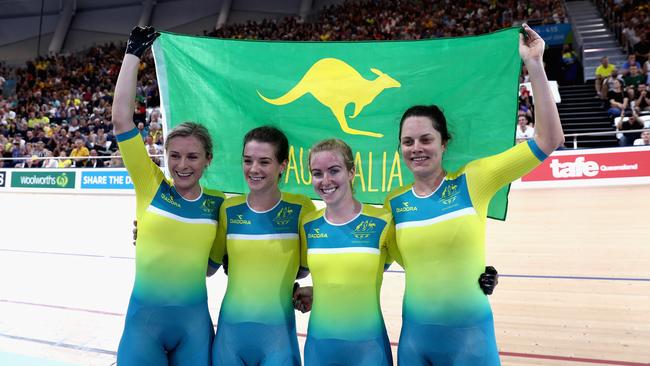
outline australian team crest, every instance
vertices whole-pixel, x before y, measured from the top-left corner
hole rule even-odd
[[[292,207],[287,206],[282,208],[277,212],[277,213],[273,219],[273,221],[276,225],[280,226],[284,226],[288,225],[291,221],[292,220],[294,211]]]
[[[451,184],[446,185],[443,190],[441,194],[440,203],[444,204],[445,205],[449,205],[453,203],[457,198],[458,194],[459,194],[458,185],[454,183],[449,183]]]
[[[216,202],[212,199],[205,199],[201,205],[201,210],[205,213],[212,213],[215,211],[216,207]]]
[[[371,235],[375,233],[376,224],[371,220],[365,220],[361,222],[355,227],[355,228],[353,232],[354,237],[357,239],[368,239]]]

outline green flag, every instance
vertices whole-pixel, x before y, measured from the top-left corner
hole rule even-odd
[[[382,203],[388,191],[413,181],[398,153],[398,137],[399,119],[406,108],[418,104],[437,104],[446,114],[452,138],[444,159],[445,169],[452,172],[471,160],[503,151],[513,145],[517,110],[518,75],[521,63],[518,52],[518,27],[487,35],[412,41],[354,42],[294,42],[229,40],[162,33],[153,46],[166,129],[185,121],[199,122],[208,127],[215,142],[214,161],[204,176],[202,184],[228,192],[243,193],[247,190],[241,167],[242,140],[245,133],[252,128],[266,124],[274,125],[286,132],[291,145],[287,170],[282,178],[281,189],[318,198],[312,188],[307,158],[310,145],[325,138],[339,138],[347,142],[354,150],[357,173],[355,180],[356,198],[368,203]],[[507,206],[507,186],[491,201],[489,217],[504,219]]]

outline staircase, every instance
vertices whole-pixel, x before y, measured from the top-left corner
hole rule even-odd
[[[596,68],[600,65],[602,56],[607,56],[610,63],[619,67],[626,61],[626,56],[614,35],[607,26],[594,2],[585,0],[575,1],[567,0],[565,4],[572,26],[577,47],[581,52],[584,79],[587,83],[583,85],[560,86],[559,90],[562,101],[558,106],[560,117],[565,134],[596,132],[615,131],[612,121],[608,116],[601,100],[596,95],[593,84]],[[613,134],[598,136],[581,136],[577,138],[577,148],[583,148],[613,147],[618,146],[617,137]],[[565,143],[566,147],[573,148],[573,137],[568,137]]]
[[[559,90],[562,102],[558,106],[561,123],[565,134],[593,132],[616,131],[611,121],[602,105],[602,101],[596,97],[593,83],[582,85],[559,86]],[[577,144],[578,148],[618,147],[617,137],[613,134],[612,135],[596,136],[581,136],[577,138]],[[573,148],[573,137],[568,137],[564,145],[569,148]]]
[[[619,69],[626,60],[626,56],[615,37],[606,24],[595,4],[590,1],[566,1],[566,8],[572,24],[574,35],[577,45],[581,51],[582,62],[585,81],[595,79],[595,71],[600,63],[600,59],[604,56],[608,57],[610,63],[616,65]]]

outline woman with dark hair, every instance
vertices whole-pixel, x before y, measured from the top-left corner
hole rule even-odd
[[[442,163],[444,154],[451,138],[443,112],[436,106],[414,106],[405,111],[400,122],[399,141],[403,159],[414,178],[414,182],[389,193],[384,206],[392,211],[395,223],[397,247],[402,258],[406,282],[403,304],[403,319],[397,359],[401,365],[500,365],[495,337],[492,313],[487,298],[475,282],[485,266],[485,228],[488,206],[492,197],[501,187],[522,176],[537,166],[564,141],[563,134],[557,110],[543,67],[542,58],[545,43],[538,34],[524,24],[525,37],[520,35],[519,53],[528,69],[535,99],[535,137],[500,154],[472,161],[454,172],[446,172]]]
[[[249,131],[244,137],[242,156],[242,170],[250,192],[246,195],[231,197],[221,207],[219,229],[216,242],[210,255],[211,263],[220,263],[226,254],[228,259],[228,286],[222,303],[215,340],[212,349],[214,366],[247,365],[280,366],[301,364],[297,339],[292,295],[300,264],[300,254],[299,221],[308,213],[315,209],[311,200],[305,196],[279,191],[279,181],[287,166],[289,146],[287,138],[282,131],[270,126],[262,126]],[[213,273],[219,266],[215,264]]]

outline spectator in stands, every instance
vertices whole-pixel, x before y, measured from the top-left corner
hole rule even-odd
[[[528,71],[525,65],[522,65],[522,69],[520,75],[520,83],[526,83],[530,82]]]
[[[639,130],[644,128],[644,124],[638,118],[636,114],[632,114],[629,118],[620,120],[617,126],[617,131],[622,131]],[[635,140],[641,138],[641,132],[634,132],[632,133],[623,133],[619,141],[619,146],[631,146]]]
[[[636,139],[633,144],[635,146],[641,146],[646,145],[644,146],[650,145],[650,130],[646,130],[641,133],[640,138]]]
[[[84,163],[83,167],[88,168],[100,168],[104,167],[104,160],[99,158],[97,150],[93,149],[91,149],[89,153],[90,155],[90,159],[86,160],[85,165]]]
[[[1,138],[0,139],[0,159],[0,168],[7,167],[9,167],[7,163],[6,165],[6,160],[3,159],[5,158],[11,158],[11,154],[9,152],[9,155],[5,149],[5,142],[4,144]],[[2,137],[1,134],[0,137]]]
[[[44,161],[42,158],[46,157],[46,152],[45,145],[43,141],[36,141],[31,154],[32,160],[28,160],[28,166],[32,168],[37,168],[41,167]]]
[[[612,71],[611,75],[603,81],[603,85],[601,87],[601,91],[602,99],[606,101],[608,101],[608,97],[607,97],[609,92],[614,90],[615,84],[615,80],[621,81],[620,82],[622,87],[624,85],[623,78],[620,73],[616,70],[615,70],[613,71]]]
[[[137,128],[142,139],[144,139],[148,134],[148,127],[147,129],[144,122],[140,122],[138,123],[137,124]],[[134,121],[135,123],[135,120]]]
[[[627,95],[630,100],[635,100],[635,95],[638,89],[639,84],[645,83],[645,77],[639,72],[639,68],[635,65],[630,65],[629,72],[623,79],[625,87],[625,91]]]
[[[623,117],[625,114],[625,112],[629,105],[629,101],[627,95],[623,92],[621,80],[615,79],[613,81],[614,88],[608,92],[607,97],[609,101],[609,108],[607,112],[609,117],[613,119],[614,118],[619,116]]]
[[[638,24],[633,24],[630,22],[626,22],[623,26],[621,33],[623,37],[622,41],[624,49],[629,52],[634,49],[633,48],[640,40],[639,34],[642,27]]]
[[[123,161],[121,157],[121,154],[119,150],[116,150],[111,156],[111,158],[109,162],[107,162],[107,166],[115,168],[116,167],[124,167]]]
[[[147,150],[149,155],[150,155],[151,160],[158,166],[161,166],[161,158],[155,155],[158,155],[158,150],[153,146],[149,146]]]
[[[516,143],[520,143],[534,138],[534,128],[530,122],[529,118],[525,115],[518,115],[518,121],[516,133]]]
[[[59,153],[59,158],[57,162],[57,167],[60,168],[68,168],[72,166],[72,160],[68,159],[64,159],[67,158],[67,154],[65,150],[60,150]]]
[[[159,145],[162,144],[163,136],[163,135],[160,123],[156,122],[152,122],[149,128],[148,135],[152,137],[154,143]]]
[[[162,118],[160,110],[158,108],[154,108],[149,115],[149,123],[161,123],[161,118]]]
[[[601,58],[601,63],[596,69],[595,73],[596,77],[595,84],[595,89],[597,93],[602,99],[606,99],[606,93],[601,95],[603,84],[605,79],[609,78],[616,69],[615,65],[609,63],[607,56]]]
[[[519,106],[525,106],[527,110],[531,109],[532,107],[532,98],[530,92],[524,84],[520,85],[519,94]]]
[[[43,157],[47,158],[43,161],[42,168],[52,169],[53,168],[58,168],[59,164],[57,160],[53,158],[53,154],[50,150],[45,150],[45,156]]]
[[[24,161],[25,160],[21,159],[24,155],[25,150],[23,146],[22,148],[19,143],[14,142],[13,146],[11,149],[11,156],[13,159],[11,162],[10,167],[15,167],[19,168],[24,166]]]
[[[637,61],[636,60],[636,55],[634,54],[629,54],[627,58],[627,61],[622,65],[621,72],[622,75],[625,76],[630,72],[630,69],[633,65],[637,67],[637,69],[641,69],[641,64]]]
[[[146,107],[144,103],[140,101],[136,102],[136,107],[134,113],[133,119],[138,125],[138,130],[141,122],[142,124],[143,122],[143,127],[146,120]]]
[[[79,125],[79,120],[77,117],[73,117],[72,119],[71,117],[70,123],[68,127],[68,131],[71,133],[73,133],[79,130],[80,126]]]
[[[87,163],[88,159],[83,159],[90,155],[88,149],[85,145],[83,139],[77,138],[74,143],[74,148],[71,152],[69,156],[73,158],[75,168],[76,167],[82,167]]]
[[[159,155],[163,153],[163,151],[162,146],[159,145],[154,143],[154,139],[151,135],[147,135],[144,140],[145,144],[145,148],[146,148],[150,155]]]
[[[573,50],[571,44],[564,44],[562,52],[562,67],[564,79],[564,82],[569,85],[574,84],[577,78],[578,68],[577,58],[577,54]]]
[[[108,140],[109,136],[104,132],[104,128],[100,127],[97,132],[94,139],[94,145],[93,147],[97,150],[100,155],[107,156],[112,154],[116,150],[116,146],[112,142]]]
[[[634,97],[635,102],[635,106],[634,108],[637,114],[641,114],[643,112],[650,112],[650,97],[648,94],[647,85],[644,83],[639,84]]]
[[[643,32],[640,37],[640,41],[633,47],[634,52],[639,63],[644,64],[650,59],[650,32]]]
[[[22,149],[24,149],[26,141],[23,139],[22,138],[22,134],[17,132],[17,134],[16,132],[12,141],[15,146],[16,144]]]

